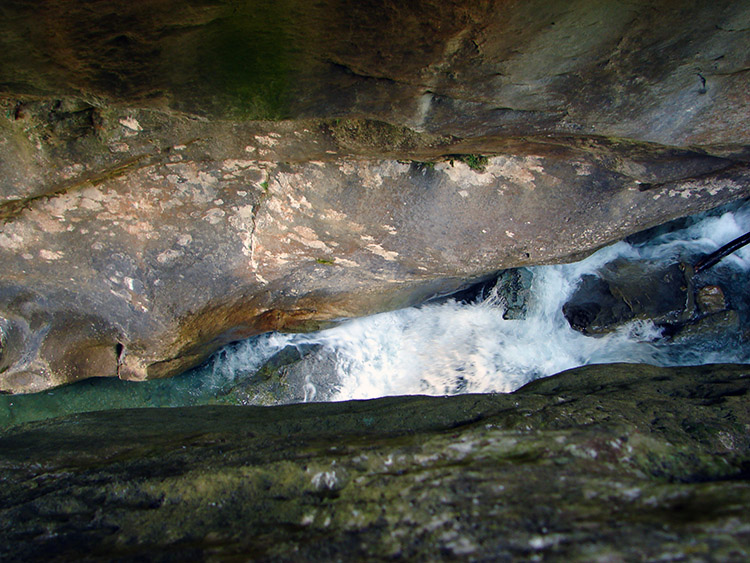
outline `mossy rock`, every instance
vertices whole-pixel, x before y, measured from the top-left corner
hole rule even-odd
[[[709,558],[740,561],[747,557],[746,513],[750,503],[750,441],[748,437],[750,372],[745,365],[666,369],[632,365],[588,366],[538,381],[510,395],[468,395],[445,398],[399,397],[367,401],[275,407],[211,407],[131,410],[90,413],[19,427],[0,435],[4,481],[0,501],[0,553],[4,560],[145,559],[160,561],[241,558],[267,560],[493,559],[653,559],[668,553],[676,559]]]

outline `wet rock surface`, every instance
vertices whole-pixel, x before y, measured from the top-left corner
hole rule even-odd
[[[576,290],[562,308],[564,316],[572,328],[587,335],[600,336],[623,328],[633,321],[648,321],[660,329],[663,341],[684,345],[736,340],[738,343],[747,339],[741,319],[746,313],[743,295],[734,295],[734,308],[729,307],[722,286],[704,282],[703,276],[695,276],[691,264],[683,263],[666,264],[647,261],[628,261],[619,259],[604,265],[597,274],[584,276]]]
[[[674,328],[670,336],[671,340],[678,343],[689,343],[710,342],[721,338],[725,338],[729,334],[735,334],[738,341],[747,340],[747,335],[741,332],[742,326],[738,312],[733,310],[729,310],[706,314]]]
[[[716,313],[726,309],[726,301],[724,293],[720,286],[712,285],[706,285],[697,290],[696,297],[696,304],[700,312],[707,314]]]
[[[244,379],[239,375],[241,382],[227,391],[223,399],[233,404],[269,406],[316,401],[321,402],[332,399],[338,384],[335,355],[320,345],[291,345],[284,348],[261,366],[251,377]]]
[[[677,324],[687,322],[695,314],[695,291],[691,272],[685,264],[678,263],[667,265],[659,262],[631,261],[620,259],[603,266],[597,275],[585,275],[579,287],[563,307],[563,312],[571,327],[587,335],[601,334],[610,332],[633,320],[650,320],[657,324]]]
[[[524,268],[503,271],[497,281],[496,290],[502,297],[503,304],[505,309],[504,316],[505,319],[522,319],[525,317],[531,297],[531,284],[533,276],[529,270]]]
[[[213,407],[131,410],[85,414],[23,426],[1,433],[0,555],[7,560],[192,560],[248,558],[259,560],[385,558],[495,560],[541,557],[573,560],[687,558],[746,561],[750,542],[747,525],[750,410],[747,405],[750,380],[746,366],[711,366],[668,369],[629,365],[588,366],[535,382],[510,395],[469,395],[446,398],[406,397],[344,403],[262,408]]]

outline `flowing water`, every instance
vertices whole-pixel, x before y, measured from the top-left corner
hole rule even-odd
[[[271,334],[239,343],[218,354],[211,367],[211,377],[218,381],[227,381],[239,374],[252,372],[285,346],[319,345],[321,353],[333,358],[335,372],[333,393],[326,397],[332,400],[365,399],[389,395],[416,394],[443,395],[461,393],[510,392],[534,379],[590,363],[639,362],[665,366],[750,361],[750,347],[740,345],[737,333],[724,334],[721,338],[678,345],[661,337],[662,330],[649,321],[634,321],[603,337],[585,336],[570,327],[561,310],[584,274],[591,274],[616,259],[663,261],[665,265],[683,260],[690,262],[750,230],[750,205],[713,216],[704,217],[681,229],[659,233],[639,243],[620,242],[603,249],[583,261],[571,264],[528,268],[533,274],[530,303],[524,319],[505,319],[503,298],[493,291],[483,300],[469,304],[453,301],[401,310],[349,321],[319,333],[291,335]],[[730,256],[701,277],[701,283],[720,283],[747,322],[748,305],[745,293],[750,257],[750,245]],[[317,395],[313,382],[307,381],[306,398]]]
[[[601,337],[585,336],[570,327],[561,310],[584,276],[617,259],[658,261],[666,265],[681,261],[690,262],[750,230],[750,203],[745,202],[655,229],[610,246],[577,263],[529,268],[531,284],[523,318],[506,318],[506,298],[495,289],[472,302],[445,301],[343,322],[331,329],[309,334],[265,334],[224,348],[200,368],[171,379],[136,384],[114,380],[91,380],[35,395],[0,397],[0,426],[80,411],[132,407],[285,402],[246,392],[240,396],[230,391],[248,384],[260,367],[277,353],[292,346],[318,361],[307,362],[298,389],[292,389],[285,401],[366,399],[389,395],[418,394],[439,395],[484,392],[511,392],[531,380],[590,363],[643,362],[658,365],[684,365],[723,362],[750,363],[750,347],[742,332],[750,320],[750,297],[746,291],[750,261],[750,246],[741,249],[699,276],[699,285],[721,284],[730,307],[739,313],[739,329],[712,333],[710,338],[674,340],[664,337],[662,328],[647,320],[632,321]]]

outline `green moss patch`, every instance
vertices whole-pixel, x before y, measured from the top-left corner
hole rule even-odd
[[[215,93],[216,103],[224,106],[218,110],[230,118],[244,120],[277,120],[287,117],[289,81],[294,48],[292,36],[289,30],[293,23],[289,18],[289,12],[285,7],[285,2],[256,2],[249,4],[236,4],[225,18],[220,19],[207,26],[197,62],[203,70],[208,89]]]

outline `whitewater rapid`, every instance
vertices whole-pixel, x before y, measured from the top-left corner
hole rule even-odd
[[[232,384],[240,378],[250,376],[272,356],[287,346],[318,347],[317,353],[333,359],[334,391],[325,397],[329,400],[365,399],[406,394],[449,395],[461,393],[510,392],[535,379],[587,364],[620,362],[645,363],[664,366],[722,362],[749,362],[748,347],[727,342],[709,342],[687,349],[671,346],[661,338],[661,331],[649,321],[632,322],[613,333],[600,337],[585,336],[569,327],[561,308],[583,278],[616,259],[661,261],[666,265],[680,261],[691,262],[750,230],[750,205],[746,203],[684,222],[684,227],[665,232],[653,231],[651,238],[613,244],[576,263],[528,268],[532,275],[531,296],[525,319],[504,319],[505,303],[495,290],[478,303],[463,303],[449,300],[343,322],[334,328],[310,334],[267,334],[230,346],[215,356],[207,373],[217,386]],[[750,258],[750,247],[745,247],[716,265],[706,277],[722,284],[742,316],[746,315],[744,297]],[[305,400],[312,400],[320,396],[311,376],[305,381]]]

